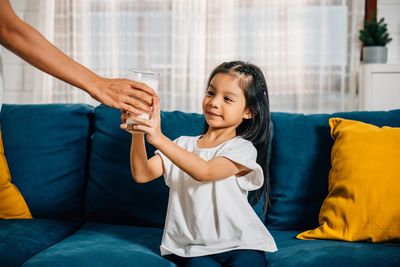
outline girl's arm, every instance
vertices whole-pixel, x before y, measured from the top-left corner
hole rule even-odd
[[[144,133],[136,132],[132,133],[132,137],[130,153],[130,158],[131,172],[133,180],[139,183],[145,183],[153,180],[159,177],[163,174],[163,166],[161,156],[158,154],[147,160],[147,155],[145,147],[144,138]],[[119,126],[123,129],[127,128],[125,122],[130,115],[130,114],[124,112],[121,116],[121,121],[124,123]]]
[[[152,145],[156,147],[177,166],[196,180],[201,182],[210,181],[221,179],[244,172],[248,172],[248,169],[224,157],[218,157],[208,161],[194,154],[189,152],[175,144],[170,139],[163,135],[160,129],[160,110],[159,99],[155,98],[153,101],[153,107],[152,120],[147,120],[136,118],[137,121],[141,123],[141,125],[136,125],[135,130],[144,131],[147,135],[147,139]]]
[[[157,148],[177,166],[196,180],[200,182],[212,181],[221,179],[244,172],[249,171],[244,167],[224,157],[217,157],[208,161],[194,154],[189,152],[175,144],[169,139],[163,135],[159,140],[157,144],[154,144]]]
[[[142,133],[133,133],[132,136],[130,155],[131,170],[132,178],[138,183],[145,183],[153,180],[159,177],[163,174],[163,170],[162,159],[158,154],[154,156],[148,160],[146,150],[145,151],[144,134]]]
[[[20,19],[13,10],[8,0],[0,0],[0,44],[25,60],[37,68],[51,75],[83,90],[90,94],[93,98],[108,106],[128,111],[133,114],[140,114],[141,110],[150,112],[151,100],[154,95],[154,91],[145,84],[125,79],[109,79],[101,77],[72,59],[51,43],[41,34],[31,26]],[[146,102],[139,101],[137,98],[144,100]]]

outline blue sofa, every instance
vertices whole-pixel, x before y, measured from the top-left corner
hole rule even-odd
[[[120,111],[101,106],[93,107],[81,104],[16,105],[2,106],[0,122],[6,155],[13,181],[22,193],[33,215],[33,220],[0,220],[0,266],[25,266],[176,266],[160,256],[159,249],[167,203],[168,189],[161,178],[147,184],[136,184],[131,178],[129,162],[130,135],[119,129]],[[333,142],[329,134],[328,118],[333,116],[354,119],[374,124],[400,127],[400,109],[387,112],[355,112],[307,115],[273,112],[274,133],[272,142],[270,167],[272,195],[272,206],[263,220],[276,240],[279,250],[266,256],[270,266],[400,266],[400,246],[395,244],[352,243],[326,240],[300,241],[294,237],[303,230],[315,228],[318,224],[319,209],[327,193],[327,179],[330,167],[330,152]],[[162,112],[162,131],[172,139],[182,135],[196,135],[202,132],[204,122],[202,115],[179,112]],[[148,154],[153,155],[154,147],[147,145]],[[254,207],[258,213],[263,203],[255,203]]]

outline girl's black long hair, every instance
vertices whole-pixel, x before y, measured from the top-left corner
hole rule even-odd
[[[253,64],[240,61],[233,61],[231,62],[225,62],[216,67],[212,72],[208,80],[207,86],[209,86],[214,76],[219,73],[230,75],[238,78],[239,86],[243,90],[246,101],[246,106],[250,111],[253,116],[249,119],[244,119],[236,130],[236,134],[247,140],[251,141],[256,148],[258,153],[257,160],[264,172],[264,183],[262,187],[250,195],[250,203],[254,203],[262,199],[265,201],[264,212],[266,212],[269,205],[270,184],[269,167],[269,145],[271,134],[271,118],[267,85],[263,73],[260,68]],[[207,124],[205,131],[209,128]]]

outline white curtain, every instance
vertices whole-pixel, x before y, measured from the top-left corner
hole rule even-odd
[[[278,111],[313,113],[352,110],[357,109],[356,84],[356,73],[359,65],[360,49],[358,34],[364,15],[364,0],[233,0],[227,1],[203,0],[199,1],[183,0],[140,0],[135,1],[121,0],[108,1],[104,0],[45,0],[46,5],[54,12],[54,16],[43,16],[51,20],[45,25],[52,25],[55,44],[72,57],[99,74],[109,77],[123,77],[130,68],[153,69],[161,74],[159,93],[161,98],[162,109],[201,112],[201,101],[208,76],[214,67],[224,61],[233,60],[249,61],[260,66],[266,75],[270,98],[271,110]],[[84,93],[54,79],[46,78],[43,84],[43,97],[37,102],[81,102],[97,104]]]

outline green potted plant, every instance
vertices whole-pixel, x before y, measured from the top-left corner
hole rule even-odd
[[[386,63],[387,59],[387,49],[386,44],[392,40],[389,35],[387,28],[387,25],[382,17],[378,22],[376,12],[375,12],[372,17],[371,21],[364,20],[364,28],[360,32],[359,38],[363,44],[363,59],[364,63]]]

